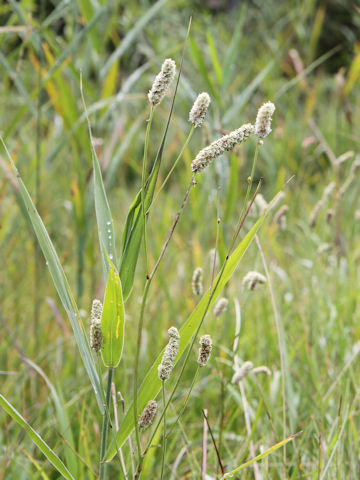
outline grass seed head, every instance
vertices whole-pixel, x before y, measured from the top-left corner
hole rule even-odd
[[[242,381],[244,377],[248,375],[253,368],[253,363],[250,361],[246,361],[241,367],[236,370],[232,379],[232,383],[237,384],[241,381]]]
[[[254,290],[257,284],[262,284],[266,283],[266,277],[260,273],[255,271],[251,271],[247,273],[243,279],[242,284],[244,286],[248,286],[249,290]]]
[[[200,345],[198,358],[197,363],[202,367],[206,366],[207,363],[210,357],[212,349],[212,343],[211,336],[209,335],[203,335],[200,339],[199,343]]]
[[[176,70],[176,66],[175,61],[169,58],[164,61],[160,73],[156,77],[154,81],[151,89],[148,94],[149,101],[154,107],[160,104],[166,93],[169,87],[175,76]]]
[[[152,423],[157,412],[158,406],[157,402],[153,400],[150,400],[140,416],[138,424],[140,429],[143,430],[147,429]]]
[[[206,115],[206,113],[211,101],[209,94],[205,92],[201,92],[197,97],[189,114],[189,121],[193,124],[195,128],[202,125],[203,122]]]
[[[264,374],[268,376],[272,375],[271,374],[271,370],[266,366],[258,366],[260,367],[256,367],[251,370],[251,374],[257,375],[258,374]]]
[[[91,313],[90,334],[90,346],[94,351],[99,352],[103,345],[103,337],[101,327],[101,318],[103,306],[100,300],[94,299],[92,305]]]
[[[208,146],[201,150],[191,164],[192,171],[197,174],[203,171],[213,160],[221,155],[226,151],[232,150],[237,145],[247,140],[254,132],[254,127],[250,124],[246,124],[228,134],[213,142]]]
[[[255,128],[255,133],[261,140],[267,136],[271,133],[271,123],[273,114],[275,110],[275,105],[271,102],[266,102],[259,108],[256,119]]]
[[[158,375],[161,381],[165,381],[169,378],[174,365],[174,362],[177,356],[179,349],[179,345],[180,335],[176,327],[171,327],[168,331],[169,336],[169,340],[162,358],[162,360],[158,367]]]
[[[228,303],[229,303],[228,299],[223,297],[224,298],[220,298],[216,304],[213,311],[215,317],[218,317],[225,313],[228,307]]]
[[[203,273],[202,268],[199,267],[194,270],[192,278],[192,290],[194,295],[198,296],[202,295],[203,291]]]

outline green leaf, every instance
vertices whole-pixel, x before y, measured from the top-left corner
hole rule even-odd
[[[4,396],[0,394],[0,404],[3,408],[27,433],[31,439],[42,452],[49,461],[64,478],[68,480],[74,480],[74,478],[60,459],[56,454],[46,443],[40,436],[26,421],[14,407],[6,400]]]
[[[124,342],[125,312],[120,279],[117,270],[109,258],[109,269],[101,320],[101,326],[104,342],[102,352],[102,356],[104,363],[107,367],[116,368],[121,360]]]
[[[298,432],[298,433],[290,436],[274,445],[270,448],[261,454],[260,454],[247,462],[246,462],[230,472],[227,473],[223,476],[222,476],[220,480],[224,480],[230,478],[231,478],[238,472],[243,469],[260,460],[264,458],[273,452],[285,445],[292,440],[300,435],[301,435],[302,432]]]
[[[92,385],[98,404],[101,413],[104,414],[104,396],[101,384],[94,362],[77,306],[66,277],[57,254],[41,218],[38,213],[27,189],[12,159],[1,136],[0,140],[8,157],[10,163],[15,173],[17,182],[19,186],[21,195],[25,205],[36,236],[45,258],[56,289],[61,301],[70,321],[83,363]]]
[[[213,295],[210,304],[211,307],[231,277],[262,223],[265,217],[264,214],[255,224],[238,246],[229,259],[225,267],[223,274]],[[161,382],[158,376],[157,367],[161,360],[164,350],[163,349],[158,356],[146,375],[138,391],[138,410],[141,412],[149,401],[156,398],[161,388]],[[175,363],[179,361],[182,355],[189,344],[200,323],[209,300],[210,291],[208,290],[190,316],[180,330],[180,344],[179,353]],[[104,461],[110,461],[116,453],[116,449],[121,447],[132,431],[134,427],[134,420],[133,403],[129,408],[120,427],[116,437],[116,446],[114,442],[110,447]],[[219,274],[214,281],[214,285],[216,285],[219,277]]]

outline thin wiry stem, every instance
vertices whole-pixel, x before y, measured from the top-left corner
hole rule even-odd
[[[170,437],[176,426],[179,421],[180,421],[181,417],[185,410],[194,387],[197,379],[200,368],[200,366],[198,365],[195,373],[190,387],[188,391],[186,396],[185,401],[179,412],[175,422],[167,436],[168,437]]]
[[[184,209],[190,194],[191,189],[194,185],[194,180],[192,178],[182,203],[171,228],[169,235],[164,244],[160,255],[153,269],[151,274],[147,276],[141,306],[137,332],[137,344],[135,356],[134,375],[134,388],[133,392],[134,398],[134,417],[135,433],[137,445],[139,461],[139,465],[142,465],[141,454],[141,448],[140,435],[138,423],[138,407],[137,403],[138,391],[138,378],[140,350],[141,344],[145,308],[147,300],[149,289],[152,281],[162,259],[173,234],[182,212]]]
[[[147,165],[147,161],[149,140],[150,131],[153,118],[154,109],[152,105],[151,108],[146,130],[144,146],[144,152],[142,174],[142,178],[141,201],[141,205],[143,218],[144,230],[144,242],[145,258],[146,274],[148,274],[148,265],[147,242],[146,218],[145,205],[144,207],[145,196],[146,172]]]
[[[155,196],[153,202],[152,200],[152,205],[155,203],[161,191],[162,191],[170,177],[176,167],[182,156],[193,135],[195,127],[193,125],[186,140],[178,156],[169,172],[166,177]]]
[[[218,461],[222,475],[226,474],[225,473],[224,467],[220,456],[219,450],[216,444],[215,440],[210,424],[208,420],[208,411],[205,409],[203,409],[202,412],[205,420],[211,437],[216,453]]]
[[[101,439],[100,454],[99,480],[104,480],[105,478],[106,463],[103,462],[104,455],[105,455],[107,439],[108,431],[109,420],[108,413],[110,409],[111,390],[113,375],[113,368],[109,368],[108,372],[106,393],[105,402],[106,402],[105,407],[105,411],[103,419]]]
[[[161,475],[160,480],[163,480],[164,468],[165,464],[166,450],[166,416],[164,413],[163,420],[163,447],[162,456],[161,471]],[[166,404],[165,387],[165,383],[166,382],[162,381],[162,388],[163,406],[167,405]]]
[[[249,449],[251,457],[255,459],[255,450],[253,442],[251,436],[252,430],[250,420],[249,411],[249,407],[245,393],[244,385],[242,379],[238,384],[240,390],[243,407],[245,423],[247,431],[249,445]],[[256,462],[253,464],[254,474],[255,480],[262,480],[262,476],[260,472],[258,464]]]
[[[115,384],[116,383],[112,382],[112,397],[114,413],[115,433],[117,433],[119,429],[118,414],[116,395],[116,389]],[[120,461],[121,466],[125,480],[128,480],[128,476],[124,459],[124,458],[121,447],[117,450],[119,451]],[[116,439],[116,434],[115,437]]]
[[[206,420],[206,418],[207,410],[203,410],[204,419],[203,424],[203,432],[202,453],[202,461],[201,476],[201,480],[206,480],[207,459],[207,442],[208,424]]]

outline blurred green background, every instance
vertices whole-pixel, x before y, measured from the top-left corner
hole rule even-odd
[[[355,1],[175,1],[68,0],[58,1],[8,0],[0,4],[0,129],[53,241],[87,324],[92,298],[102,298],[104,286],[93,201],[92,166],[88,132],[80,95],[80,71],[99,159],[119,241],[130,204],[141,185],[141,173],[148,104],[146,95],[165,58],[171,57],[179,64],[190,15],[192,24],[159,179],[159,186],[174,162],[190,130],[188,113],[198,92],[207,91],[212,99],[205,128],[197,129],[183,159],[152,208],[148,230],[150,264],[155,264],[191,177],[190,162],[208,141],[255,119],[258,107],[268,99],[276,104],[272,135],[263,142],[254,180],[264,179],[261,192],[268,202],[282,188],[288,210],[286,228],[282,230],[270,214],[259,234],[268,264],[280,319],[286,367],[287,433],[304,432],[288,449],[285,469],[280,449],[259,465],[263,478],[357,478],[358,472],[359,438],[359,290],[360,222],[359,175],[351,178],[340,193],[359,151],[360,8]],[[79,480],[96,478],[100,421],[69,325],[52,284],[3,150],[0,154],[0,390],[62,457],[68,458]],[[220,320],[209,314],[204,331],[213,335],[214,349],[210,366],[197,383],[181,424],[169,440],[167,464],[170,469],[182,448],[186,448],[173,478],[199,478],[202,447],[202,408],[206,408],[227,471],[249,458],[249,443],[243,415],[243,404],[237,387],[231,384],[236,300],[241,307],[240,360],[270,367],[271,377],[245,380],[253,431],[251,436],[257,454],[283,438],[279,345],[268,286],[249,293],[240,284],[248,270],[264,270],[255,242],[250,248],[225,293],[231,304]],[[142,376],[166,341],[166,329],[172,325],[181,326],[196,304],[190,289],[193,269],[202,265],[207,288],[211,277],[209,252],[215,245],[218,216],[221,220],[218,254],[222,259],[231,240],[245,193],[255,146],[255,140],[219,159],[199,177],[151,290],[141,354]],[[0,479],[59,478],[23,432],[0,412]],[[124,358],[114,380],[127,405],[131,402],[133,361],[137,322],[145,272],[141,256],[134,288],[126,307],[127,319]],[[170,96],[157,108],[150,139],[150,162],[159,147],[171,100]],[[331,180],[337,186],[312,229],[308,218]],[[160,453],[154,448],[145,463],[144,478],[156,477]],[[215,451],[209,440],[208,475],[215,479],[219,472]],[[194,373],[190,368],[173,405],[180,406]],[[49,392],[50,381],[61,401],[60,415]],[[109,470],[109,478],[121,478],[118,461]],[[251,466],[240,478],[254,478]],[[129,447],[123,450],[130,470]],[[246,221],[247,230],[255,220]]]

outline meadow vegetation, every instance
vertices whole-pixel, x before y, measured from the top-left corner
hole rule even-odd
[[[0,135],[0,334],[0,479],[113,479],[117,478],[212,479],[351,479],[359,477],[359,358],[360,165],[359,132],[360,12],[355,3],[306,1],[189,2],[185,0],[93,1],[8,0],[0,5]],[[192,163],[203,148],[247,123],[254,125],[259,108],[267,101],[275,104],[270,134],[261,140],[255,135],[216,158],[202,172],[192,169]],[[148,93],[162,65],[169,57],[176,62],[176,75],[159,105]],[[200,92],[207,92],[211,99],[203,125],[193,128],[188,115]],[[100,299],[92,313],[93,326],[104,328],[104,345],[97,343],[97,329],[89,339],[92,300]],[[141,416],[140,425],[134,431],[134,420]]]

